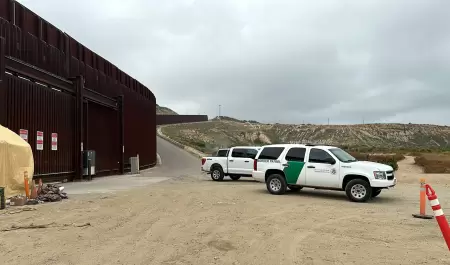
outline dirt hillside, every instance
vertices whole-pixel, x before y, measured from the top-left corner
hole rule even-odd
[[[356,147],[392,149],[397,149],[401,148],[418,150],[423,149],[445,149],[449,148],[450,127],[433,125],[417,124],[377,124],[355,125],[313,125],[263,124],[250,121],[240,121],[233,119],[218,119],[207,122],[166,126],[162,129],[163,133],[181,143],[192,146],[204,152],[209,153],[220,147],[226,147],[236,145],[246,145],[253,144],[258,145],[276,143],[316,143],[346,147]]]
[[[157,105],[156,107],[156,111],[157,115],[178,115],[178,113],[169,108]]]

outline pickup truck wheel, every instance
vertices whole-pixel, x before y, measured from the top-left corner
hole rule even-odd
[[[376,197],[381,193],[382,189],[375,189],[375,187],[372,191],[372,198]]]
[[[217,181],[222,181],[224,178],[224,173],[222,169],[223,168],[218,167],[214,167],[216,168],[213,168],[211,172],[211,176],[212,180]]]
[[[294,191],[298,191],[302,189],[304,187],[298,186],[288,185],[289,190]]]
[[[277,195],[281,195],[285,193],[287,188],[287,185],[285,179],[282,175],[278,174],[273,174],[269,176],[266,182],[266,184],[268,191],[272,194]]]
[[[356,202],[365,202],[369,200],[372,196],[372,189],[370,186],[370,184],[366,181],[362,179],[354,179],[349,182],[346,186],[346,192],[347,196],[351,201]]]
[[[231,179],[235,181],[239,180],[241,176],[230,176]]]

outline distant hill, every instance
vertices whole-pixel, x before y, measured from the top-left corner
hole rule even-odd
[[[159,115],[177,115],[179,114],[169,108],[161,106],[160,107],[157,103],[156,108],[156,114]]]
[[[219,116],[221,117],[216,116],[215,118],[211,119],[211,121],[230,121],[234,122],[245,123],[260,124],[260,123],[254,120],[238,120],[238,119],[226,116]]]
[[[430,149],[437,149],[446,150],[450,149],[450,126],[415,124],[376,124],[354,125],[297,125],[275,124],[264,124],[253,122],[243,121],[228,117],[221,117],[220,121],[217,117],[207,122],[166,126],[162,131],[169,137],[179,142],[196,148],[206,153],[216,150],[220,147],[227,147],[237,145],[261,145],[275,143],[311,143],[331,145],[335,145],[354,150],[356,149],[361,151],[402,149],[403,150],[426,151]]]

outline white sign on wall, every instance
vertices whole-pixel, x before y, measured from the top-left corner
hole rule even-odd
[[[51,136],[51,150],[56,151],[57,149],[58,134],[56,133],[52,133]]]
[[[36,146],[36,150],[43,150],[44,142],[44,133],[40,131],[37,131]]]
[[[20,137],[24,140],[28,142],[28,130],[24,129],[20,129],[19,132]]]

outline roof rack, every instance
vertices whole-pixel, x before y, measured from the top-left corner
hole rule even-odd
[[[306,143],[305,146],[316,146],[316,144],[308,143]]]

